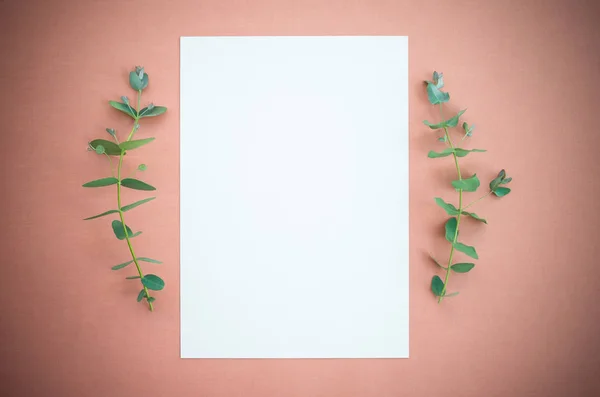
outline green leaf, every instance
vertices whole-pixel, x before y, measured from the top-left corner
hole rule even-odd
[[[136,179],[130,178],[126,178],[121,181],[121,185],[132,189],[139,190],[149,191],[156,190],[156,188],[146,183]]]
[[[163,289],[165,285],[164,281],[159,277],[153,274],[146,274],[141,280],[142,284],[148,289],[157,291]]]
[[[457,219],[454,217],[450,218],[449,218],[445,225],[445,236],[447,240],[451,243],[453,242],[456,234],[457,224]]]
[[[129,280],[135,279],[139,279],[141,277],[139,276],[129,276],[125,278]]]
[[[143,288],[138,295],[137,298],[137,302],[140,302],[145,296],[145,291]]]
[[[454,215],[458,215],[459,213],[458,209],[452,204],[444,202],[444,200],[440,198],[435,198],[437,205],[444,209],[448,215],[452,216]]]
[[[466,245],[458,242],[454,244],[454,248],[458,251],[464,253],[470,257],[475,258],[473,259],[478,259],[478,256],[476,251],[474,247]]]
[[[147,300],[150,304],[151,303],[155,301],[155,298],[153,297],[148,297]]]
[[[459,124],[458,123],[460,116],[465,113],[466,109],[459,111],[458,114],[444,122],[446,125],[446,127],[455,127]]]
[[[462,190],[468,192],[475,192],[480,185],[480,182],[475,173],[472,177],[460,180],[458,180],[452,181],[452,185],[455,189],[460,190]]]
[[[454,271],[458,273],[466,273],[470,271],[475,265],[476,264],[470,263],[457,263],[453,265],[452,264],[451,269]]]
[[[147,167],[145,164],[141,164],[138,166],[138,170],[143,172],[144,171],[148,168]]]
[[[136,111],[127,104],[111,100],[109,103],[112,107],[128,115],[134,119],[138,116],[137,115]]]
[[[450,148],[446,148],[441,152],[437,152],[431,151],[428,153],[428,157],[431,158],[437,158],[446,157],[451,155],[455,152]]]
[[[432,254],[429,254],[430,258],[433,260],[436,265],[443,269],[446,269],[446,267],[440,264],[438,260],[434,257],[433,256]]]
[[[122,207],[121,210],[124,212],[126,212],[138,206],[150,201],[154,200],[157,197],[151,197],[149,198],[143,199],[128,205]]]
[[[444,294],[445,299],[446,298],[455,296],[459,294],[459,292],[457,291],[447,294]]]
[[[440,89],[444,87],[443,74],[443,73],[434,72],[433,75],[433,82],[436,86],[436,87]]]
[[[162,264],[162,262],[151,258],[143,257],[138,257],[137,260],[139,261],[150,262],[148,263]]]
[[[493,192],[496,196],[501,197],[505,196],[511,192],[511,190],[510,188],[502,187],[497,187]]]
[[[475,152],[486,152],[486,150],[480,149],[473,149],[469,150],[461,148],[455,148],[454,151],[457,157],[465,157],[468,153]]]
[[[129,77],[129,81],[130,85],[134,90],[138,91],[142,90],[147,87],[148,83],[148,75],[145,73],[142,74],[143,77],[141,79],[139,76],[135,71],[131,71]]]
[[[96,153],[100,155],[105,154],[105,150],[104,146],[100,145],[97,145],[95,148]]]
[[[512,177],[508,177],[508,178],[503,179],[501,183],[502,184],[507,184],[512,181]]]
[[[505,170],[501,170],[498,174],[497,177],[492,180],[489,185],[491,191],[495,191],[498,186],[499,188],[499,186],[505,177],[506,173],[505,174]]]
[[[426,120],[424,120],[423,123],[429,127],[431,129],[435,130],[444,128],[446,126],[446,122],[445,121],[435,124],[433,124]]]
[[[168,108],[161,106],[154,106],[153,108],[147,107],[144,108],[140,110],[139,115],[140,113],[140,118],[150,117],[154,117],[162,114],[166,112]]]
[[[443,282],[439,276],[435,275],[432,279],[431,284],[431,289],[435,296],[441,296],[444,287],[444,283]]]
[[[119,144],[119,147],[124,150],[131,150],[137,148],[138,148],[153,141],[155,138],[151,137],[153,138],[140,139],[138,140],[126,141]]]
[[[111,214],[115,213],[119,213],[118,212],[117,210],[111,210],[107,211],[97,215],[83,219],[84,220],[89,220],[94,219]]]
[[[113,138],[116,138],[116,131],[114,129],[110,128],[106,128],[106,132],[110,134]]]
[[[112,185],[117,183],[119,179],[112,177],[106,177],[108,178],[104,178],[88,182],[82,185],[84,187],[103,187]]]
[[[487,221],[484,219],[479,217],[477,214],[465,211],[462,211],[462,214],[469,216],[474,219],[476,220],[484,223],[487,224]]]
[[[120,240],[122,240],[126,238],[125,232],[123,229],[123,224],[122,222],[118,220],[114,220],[111,225],[113,229],[113,231],[116,237]],[[133,233],[129,226],[125,226],[127,233],[128,237],[132,238],[140,234],[141,234],[141,232]]]
[[[113,270],[118,270],[123,268],[133,263],[133,260],[130,260],[130,261],[116,265],[111,268]]]
[[[449,101],[450,97],[448,93],[443,92],[435,85],[429,82],[428,82],[427,86],[427,90],[428,98],[431,104],[434,105],[441,103],[444,103]]]
[[[104,150],[106,154],[111,155],[117,155],[117,156],[121,154],[121,149],[118,145],[113,142],[107,140],[101,139],[96,139],[92,141],[89,144],[95,151],[98,146],[100,146],[104,147]]]

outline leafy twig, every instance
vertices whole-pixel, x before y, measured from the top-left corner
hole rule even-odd
[[[458,158],[463,157],[471,153],[487,151],[480,149],[466,149],[455,146],[449,131],[458,125],[460,117],[465,113],[466,109],[460,111],[450,119],[444,120],[442,105],[450,100],[450,94],[441,90],[444,86],[443,74],[434,71],[432,81],[425,81],[429,102],[433,105],[439,105],[442,122],[434,124],[424,120],[424,124],[433,130],[443,130],[444,135],[437,139],[447,144],[447,148],[439,152],[429,151],[428,158],[440,158],[452,155],[458,178],[450,183],[458,193],[458,207],[446,202],[442,198],[436,197],[435,201],[450,217],[445,224],[445,238],[451,245],[447,266],[442,266],[439,261],[430,254],[433,260],[445,273],[443,281],[438,275],[433,276],[431,283],[431,289],[440,304],[444,297],[456,296],[459,292],[447,293],[447,288],[451,272],[462,273],[468,272],[476,265],[472,263],[452,263],[457,250],[474,259],[479,258],[475,248],[458,241],[459,232],[462,218],[466,216],[487,224],[486,220],[473,213],[464,210],[493,193],[500,198],[510,193],[510,188],[499,186],[508,183],[513,179],[506,177],[505,171],[501,170],[497,177],[489,183],[490,192],[463,207],[463,192],[475,192],[481,184],[476,174],[464,179],[459,164]],[[464,134],[461,141],[473,135],[474,125],[463,122],[462,127]]]
[[[144,275],[139,262],[141,261],[160,264],[160,261],[145,257],[137,257],[132,244],[131,239],[141,234],[141,232],[134,233],[126,223],[124,213],[142,204],[152,201],[155,197],[147,198],[128,205],[122,206],[122,187],[138,190],[149,191],[157,190],[154,187],[140,180],[128,177],[122,179],[122,169],[124,157],[128,151],[138,148],[152,142],[155,138],[150,138],[135,140],[131,139],[140,127],[139,121],[143,118],[157,116],[167,111],[166,107],[150,105],[144,109],[140,109],[142,92],[148,85],[148,76],[142,67],[136,67],[135,71],[131,71],[129,77],[130,86],[137,92],[137,106],[135,110],[129,103],[129,99],[125,96],[121,96],[122,102],[108,101],[112,107],[126,114],[133,119],[133,128],[124,142],[119,142],[115,129],[107,128],[106,130],[113,138],[115,142],[102,139],[95,139],[88,144],[97,154],[106,155],[109,159],[112,177],[104,178],[85,183],[82,187],[103,187],[117,184],[117,209],[108,211],[85,219],[86,220],[96,219],[112,214],[118,214],[119,220],[113,220],[111,226],[116,237],[120,240],[125,240],[132,259],[126,262],[113,266],[111,270],[120,270],[134,262],[137,272],[137,276],[130,276],[125,279],[139,279],[143,287],[138,294],[137,301],[146,300],[150,311],[154,310],[153,302],[156,298],[150,295],[150,290],[158,291],[164,288],[165,283],[159,276],[152,274]],[[114,178],[111,156],[118,156],[117,176]],[[147,167],[143,164],[136,168],[142,172]]]

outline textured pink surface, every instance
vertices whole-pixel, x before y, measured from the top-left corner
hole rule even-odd
[[[3,233],[0,299],[0,386],[5,396],[178,396],[239,396],[262,397],[354,396],[591,396],[600,394],[598,325],[598,198],[600,183],[596,162],[600,141],[597,125],[600,53],[599,6],[595,1],[460,1],[342,0],[73,1],[0,0],[0,87]],[[410,48],[411,286],[410,360],[179,360],[178,175],[179,36],[185,35],[328,35],[333,34],[408,35]],[[152,78],[146,99],[171,108],[164,117],[144,124],[139,136],[157,136],[157,141],[134,154],[150,166],[144,178],[159,188],[159,199],[130,213],[128,222],[146,232],[135,241],[138,252],[165,260],[159,271],[168,285],[159,295],[154,314],[135,302],[136,286],[108,269],[128,257],[125,244],[114,239],[107,220],[85,223],[80,219],[114,206],[114,191],[83,190],[81,183],[107,174],[106,161],[85,151],[86,140],[105,135],[105,126],[125,131],[129,123],[105,103],[128,94],[126,72],[136,64],[144,65]],[[433,196],[456,197],[447,182],[454,176],[451,159],[428,160],[426,151],[439,145],[421,122],[438,114],[427,102],[421,82],[435,69],[445,73],[453,110],[467,106],[466,120],[477,125],[473,146],[489,149],[488,153],[466,157],[462,162],[466,173],[475,172],[487,182],[503,166],[514,177],[512,194],[502,200],[487,199],[472,208],[489,221],[489,226],[468,222],[461,236],[479,249],[481,259],[473,273],[451,277],[451,289],[462,293],[438,307],[427,288],[435,270],[425,254],[430,250],[444,258],[448,249],[440,233],[445,214],[433,204]]]

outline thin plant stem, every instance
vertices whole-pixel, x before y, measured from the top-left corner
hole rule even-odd
[[[453,257],[455,250],[455,246],[459,230],[462,212],[463,208],[462,209],[463,189],[458,189],[459,197],[459,203],[458,208],[457,223],[455,233],[453,237],[451,248],[449,256],[448,264],[445,270],[446,272],[444,280],[444,285],[442,290],[438,299],[438,304],[442,301],[447,289],[447,285],[451,271]],[[461,170],[458,162],[458,158],[454,152],[453,155],[454,161],[458,177],[458,180],[462,180]],[[455,148],[449,134],[447,127],[444,127],[445,136],[451,148],[453,149]],[[442,105],[440,102],[440,112],[443,120],[442,109]]]
[[[136,257],[131,241],[130,237],[127,230],[123,212],[121,206],[121,176],[124,154],[123,151],[120,155],[117,171],[117,177],[118,181],[117,186],[117,197],[119,217],[122,224],[125,237],[132,259],[136,267],[140,280],[143,279],[144,275]],[[150,311],[153,311],[153,304],[148,299],[150,295],[147,287],[142,284],[148,306]],[[134,120],[134,125],[126,141],[130,141],[137,127],[139,119],[137,116]],[[138,91],[138,112],[139,110],[139,106],[141,94],[141,91]]]
[[[491,191],[490,191],[481,197],[475,200],[469,204],[464,207],[463,209],[466,209],[488,196],[493,192]]]

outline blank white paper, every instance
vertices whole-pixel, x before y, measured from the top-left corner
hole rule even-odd
[[[409,355],[408,154],[408,41],[406,37],[354,36],[311,37],[181,37],[180,115],[181,119],[180,158],[181,358],[405,358]]]

